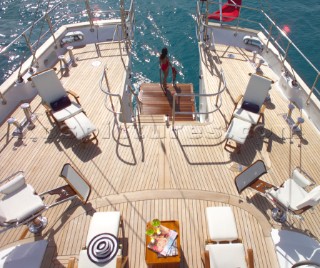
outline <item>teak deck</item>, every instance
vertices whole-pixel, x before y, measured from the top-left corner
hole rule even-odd
[[[80,144],[75,138],[65,136],[58,131],[57,127],[50,124],[38,95],[31,103],[32,111],[38,115],[35,129],[27,132],[23,140],[11,137],[12,126],[8,133],[6,122],[0,129],[1,175],[3,179],[19,170],[25,171],[26,181],[33,186],[38,193],[63,185],[63,180],[57,177],[64,163],[71,163],[92,185],[91,195],[86,206],[76,201],[68,202],[50,209],[44,214],[50,222],[41,235],[35,236],[26,231],[24,226],[0,234],[0,246],[9,246],[13,243],[44,239],[49,241],[42,268],[65,267],[71,257],[78,258],[79,252],[85,245],[90,219],[95,211],[119,210],[123,217],[124,229],[123,253],[128,256],[128,267],[136,268],[145,267],[145,227],[147,222],[154,218],[162,220],[178,220],[180,224],[181,258],[181,267],[201,267],[201,256],[208,234],[205,217],[205,208],[209,206],[231,206],[234,212],[239,236],[246,248],[253,248],[255,267],[277,267],[277,261],[270,234],[271,228],[290,228],[299,230],[319,239],[320,231],[318,222],[320,205],[304,214],[304,222],[291,218],[291,225],[280,225],[272,221],[270,214],[271,204],[263,197],[247,189],[239,196],[233,181],[238,172],[258,159],[264,160],[269,172],[262,178],[274,185],[279,185],[288,178],[293,168],[299,166],[320,185],[319,144],[319,133],[306,117],[300,133],[291,135],[290,129],[282,117],[287,113],[288,102],[283,97],[275,85],[279,79],[267,66],[262,66],[264,73],[274,79],[270,102],[265,112],[265,135],[253,134],[242,147],[240,154],[229,153],[223,150],[225,130],[233,109],[233,100],[243,92],[254,69],[248,60],[252,53],[234,47],[216,46],[216,52],[211,52],[213,57],[219,58],[226,77],[228,89],[223,95],[223,104],[220,110],[214,113],[209,123],[202,125],[179,125],[174,131],[163,124],[141,125],[128,124],[127,132],[115,125],[114,115],[105,108],[105,96],[98,87],[105,63],[108,67],[108,79],[111,92],[122,93],[122,81],[129,57],[124,53],[121,59],[117,43],[100,44],[101,58],[92,44],[74,50],[78,65],[70,69],[69,76],[62,76],[58,68],[57,73],[65,87],[78,93],[82,105],[88,116],[99,130],[99,143]],[[203,78],[207,88],[214,89],[219,82],[202,54],[201,64],[205,70]],[[11,115],[20,120],[25,116],[19,108]],[[303,113],[296,108],[291,116],[295,119]],[[227,57],[231,52],[235,57]]]

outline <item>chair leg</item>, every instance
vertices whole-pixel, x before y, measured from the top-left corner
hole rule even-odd
[[[272,209],[272,213],[271,213],[273,220],[277,221],[275,222],[283,223],[287,220],[287,216],[285,211],[280,209],[276,207]]]
[[[82,139],[83,144],[84,143],[89,143],[87,142],[92,141],[96,140],[96,144],[98,144],[98,141],[97,134],[94,133],[96,132],[92,132],[90,135],[85,138]],[[93,137],[89,138],[92,133]]]
[[[231,151],[227,150],[227,147],[229,147],[235,150],[233,151],[239,154],[240,153],[241,145],[241,144],[236,143],[236,146],[234,146],[228,143],[229,139],[226,139],[225,146],[224,144],[224,149],[230,152]]]
[[[29,230],[32,233],[38,233],[40,232],[47,226],[48,222],[47,218],[42,216],[36,217],[33,221],[28,224]]]

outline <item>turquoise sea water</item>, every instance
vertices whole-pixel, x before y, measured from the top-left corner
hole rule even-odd
[[[149,1],[141,0],[136,0],[136,26],[133,55],[133,77],[136,84],[148,81],[159,82],[158,54],[164,46],[168,48],[171,60],[179,72],[177,78],[178,82],[193,83],[196,90],[198,86],[198,55],[197,42],[195,34],[195,14],[196,0],[153,0]],[[270,5],[272,15],[280,27],[287,25],[290,29],[289,36],[306,56],[311,60],[316,67],[320,68],[319,46],[320,36],[320,0],[310,0],[306,2],[297,0],[272,0],[264,3],[264,7]],[[38,0],[2,0],[0,4],[0,48],[5,46],[32,23],[35,17],[41,13],[35,14],[36,11],[44,10],[47,6],[47,0],[39,1],[41,6],[37,9]],[[17,45],[14,51],[0,56],[0,83],[20,64],[21,54],[26,48],[21,45]],[[311,87],[316,75],[308,66],[300,56],[292,60],[293,66],[307,83]],[[117,6],[118,0],[110,1],[91,1],[95,9],[100,10],[111,9]],[[66,1],[71,3],[67,9],[61,9],[56,15],[57,19],[62,13],[71,12],[78,6],[72,1]],[[244,4],[252,6],[254,1],[243,0]],[[50,7],[60,1],[53,0],[49,2]]]

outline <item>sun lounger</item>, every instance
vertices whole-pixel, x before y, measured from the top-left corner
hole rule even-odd
[[[254,267],[253,256],[253,251],[249,248],[246,255],[244,246],[239,239],[234,215],[232,209],[229,207],[206,207],[206,216],[210,239],[207,242],[204,253],[202,255],[202,259],[205,268],[213,267],[216,268],[232,268],[236,267],[243,268],[247,267],[252,268]]]
[[[244,144],[251,129],[255,125],[259,122],[264,112],[265,107],[264,103],[270,89],[272,81],[265,77],[254,74],[252,74],[248,84],[244,96],[240,95],[237,100],[235,106],[226,134],[226,140],[224,148],[229,147],[234,148],[238,153],[240,150],[240,146]],[[227,142],[231,140],[235,142],[237,146],[233,146]]]
[[[49,69],[39,73],[35,74],[30,78],[33,82],[37,89],[47,113],[59,127],[62,132],[65,133],[65,127],[79,140],[86,141],[95,139],[97,142],[97,137],[95,133],[96,128],[86,115],[80,104],[78,95],[71,91],[67,91],[65,90],[53,69]],[[69,99],[69,95],[74,97],[75,101]],[[88,138],[92,135],[92,138]]]
[[[121,223],[121,217],[119,211],[112,212],[95,212],[91,220],[86,242],[86,249],[80,251],[79,259],[78,268],[95,268],[99,267],[108,268],[113,268],[124,267],[127,261],[127,258],[122,256],[122,250],[118,242],[118,237],[119,227]],[[108,250],[106,254],[99,254],[98,245],[105,242],[112,246]]]

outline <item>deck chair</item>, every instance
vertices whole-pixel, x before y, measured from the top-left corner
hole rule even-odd
[[[246,169],[235,178],[235,183],[239,194],[248,187],[252,188],[263,194],[277,206],[272,211],[272,216],[275,221],[283,223],[287,220],[286,213],[288,211],[294,215],[298,215],[315,206],[320,202],[320,185],[308,192],[304,189],[308,186],[312,186],[314,183],[307,179],[306,176],[297,169],[294,169],[290,178],[285,181],[280,187],[277,187],[260,179],[261,176],[267,173],[263,160],[258,160]]]
[[[118,240],[119,226],[123,225],[122,224],[122,219],[119,211],[113,211],[109,212],[95,212],[90,222],[89,230],[87,236],[85,249],[81,250],[79,257],[78,268],[95,268],[99,267],[110,268],[121,268],[125,266],[127,262],[127,257],[122,256],[122,245],[119,245]],[[102,248],[98,245],[107,245],[110,241],[112,246],[112,247],[106,250],[105,254],[99,254],[97,250],[98,246],[101,250]],[[69,264],[69,268],[75,267],[75,260],[70,258]]]
[[[265,108],[264,103],[270,89],[272,81],[266,77],[254,74],[252,74],[244,94],[239,96],[236,101],[235,106],[226,134],[226,140],[224,148],[229,147],[235,149],[239,153],[241,144],[244,144],[249,133],[251,128],[259,122],[262,117]],[[233,140],[236,144],[236,146],[233,146],[228,143],[229,140]]]
[[[40,268],[45,254],[48,243],[48,240],[38,240],[33,242],[29,242],[25,243],[20,240],[17,244],[1,250],[0,253],[0,268],[10,268],[25,267]]]
[[[210,239],[206,241],[205,251],[202,255],[202,259],[205,268],[213,267],[218,268],[238,267],[243,268],[247,267],[252,268],[254,267],[253,257],[253,253],[252,249],[248,249],[246,255],[244,246],[239,239],[234,215],[232,209],[229,207],[206,207],[206,216]]]
[[[24,173],[20,171],[14,174],[2,181],[3,184],[0,188],[0,193],[3,195],[0,201],[0,226],[3,227],[3,231],[26,224],[29,228],[30,232],[37,233],[41,231],[47,224],[47,219],[41,215],[48,209],[60,204],[78,197],[83,203],[86,203],[90,194],[91,188],[88,182],[69,164],[65,164],[62,169],[60,175],[67,183],[67,185],[39,194],[36,193],[34,189],[30,184],[26,184]],[[53,204],[46,204],[44,201],[46,195],[58,195],[58,197]]]
[[[240,95],[236,101],[235,108],[233,112],[233,116],[242,120],[250,123],[256,125],[260,120],[264,112],[265,108],[264,102],[268,95],[271,88],[271,85],[273,81],[265,77],[256,74],[252,74],[246,89],[244,95]]]
[[[72,91],[66,91],[62,85],[55,72],[54,69],[50,69],[35,74],[29,79],[33,82],[37,89],[39,94],[42,99],[42,103],[46,109],[46,113],[50,116],[59,127],[61,131],[65,131],[66,126],[77,139],[86,141],[89,140],[98,139],[95,133],[96,129],[93,123],[89,120],[80,104],[78,95]],[[69,98],[70,94],[76,101],[71,101]],[[90,134],[92,134],[94,138],[89,139]]]

